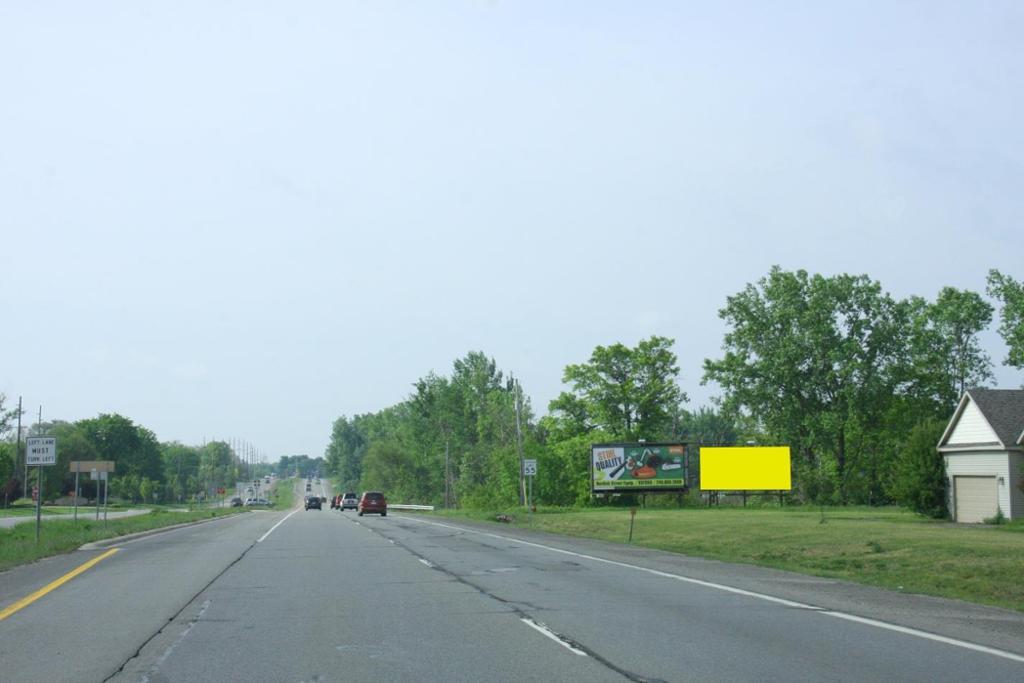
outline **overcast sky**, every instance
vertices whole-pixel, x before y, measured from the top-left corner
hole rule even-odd
[[[718,392],[699,385],[702,359],[718,355],[725,328],[716,315],[726,297],[778,266],[824,273],[867,273],[896,296],[934,296],[943,285],[982,291],[990,267],[1021,279],[1024,248],[1024,4],[1017,2],[430,2],[10,2],[0,2],[0,282],[4,312],[0,392],[53,420],[120,412],[169,441],[243,437],[274,460],[282,454],[322,455],[335,417],[378,410],[408,397],[414,380],[478,349],[520,377],[538,413],[558,394],[563,366],[587,359],[594,346],[664,334],[675,339],[683,388],[699,406]],[[1020,387],[1022,374],[1001,365],[1006,349],[993,330],[984,337],[1001,387]]]

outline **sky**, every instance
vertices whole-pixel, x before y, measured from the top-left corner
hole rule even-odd
[[[538,414],[562,389],[562,368],[586,360],[595,346],[661,335],[673,338],[690,407],[707,404],[719,389],[700,385],[702,360],[720,355],[725,326],[716,314],[727,298],[777,266],[827,274],[864,272],[895,296],[934,296],[945,285],[982,292],[991,267],[1021,279],[1024,247],[1024,5],[1018,2],[390,2],[54,2],[0,2],[0,279],[5,323],[0,347],[0,392],[47,419],[74,420],[116,411],[153,430],[161,440],[243,439],[272,461],[283,454],[323,455],[336,417],[376,411],[405,399],[417,379],[479,349],[520,379]],[[1021,386],[1023,374],[1007,366],[996,320],[982,338],[1003,389]]]

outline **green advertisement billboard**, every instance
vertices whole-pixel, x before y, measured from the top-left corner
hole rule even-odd
[[[676,443],[666,444],[629,443],[625,444],[592,444],[592,491],[596,493],[686,490],[689,470],[685,444]]]

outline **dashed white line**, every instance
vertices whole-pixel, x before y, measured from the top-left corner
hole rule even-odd
[[[417,558],[419,562],[420,562],[429,568],[433,568],[435,565],[428,560],[424,558]]]
[[[447,528],[467,533],[472,533],[546,550],[583,559],[634,570],[661,577],[754,598],[793,608],[803,609],[824,615],[900,633],[1010,660],[1024,663],[1024,656],[1007,651],[920,630],[789,600],[765,594],[631,564],[576,552],[488,532],[436,522],[433,522],[402,515],[401,519]]]
[[[205,600],[195,618],[191,620],[179,635],[156,661],[149,671],[141,677],[141,683],[149,683],[150,677],[158,674],[161,667],[176,648],[184,640],[195,625],[202,617],[211,604],[211,600]]]
[[[257,543],[261,543],[277,528],[285,521],[301,509],[302,508],[297,508],[280,520],[258,539],[257,538]]]
[[[588,656],[587,653],[575,647],[561,638],[554,632],[549,629],[544,625],[528,618],[521,618],[521,621],[538,632],[574,653],[581,656]]]

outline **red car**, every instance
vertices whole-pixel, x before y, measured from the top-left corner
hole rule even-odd
[[[387,503],[384,494],[380,492],[364,492],[361,497],[358,504],[358,515],[361,516],[365,513],[378,513],[382,516],[386,516],[387,512]]]

